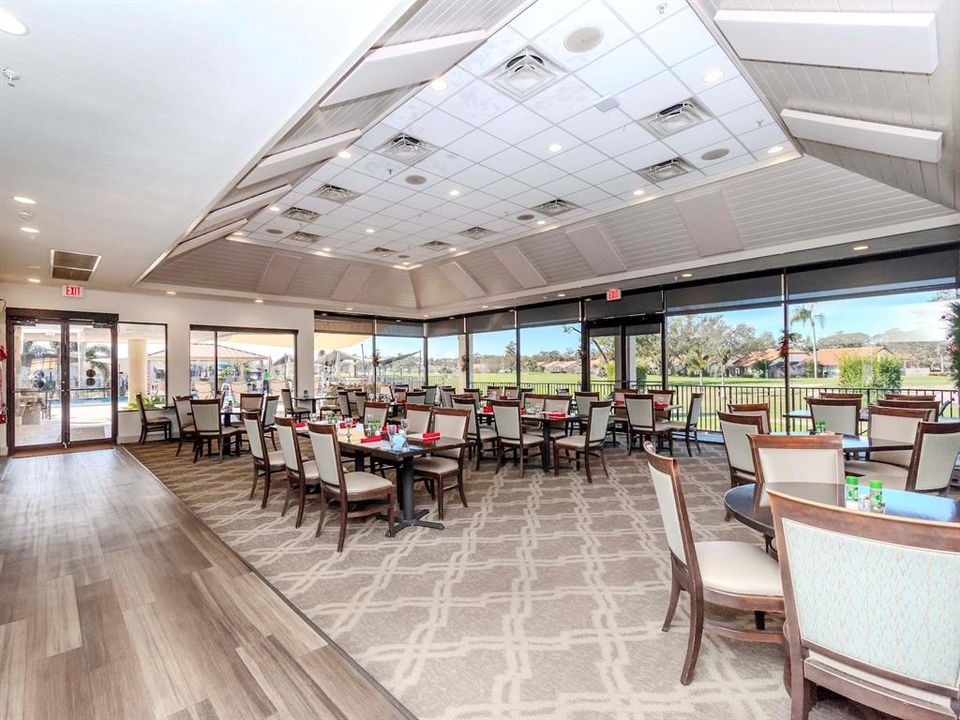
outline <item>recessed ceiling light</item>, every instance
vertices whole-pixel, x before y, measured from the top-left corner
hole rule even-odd
[[[776,145],[771,147],[767,150],[767,154],[773,155],[783,151],[784,147],[781,145]]]
[[[683,278],[689,278],[693,277],[693,274],[689,272],[685,272],[681,274],[682,279]]]
[[[633,191],[633,195],[636,196],[641,196],[645,194],[645,190],[641,189],[636,189],[638,190]]]
[[[852,250],[857,252],[862,251],[869,249],[869,245],[855,245],[857,246],[853,246]]]
[[[37,203],[34,199],[24,196],[15,195],[11,198],[16,202],[28,205],[34,205]]]
[[[373,234],[375,233],[375,229],[373,228],[366,228],[365,232],[368,234]]]
[[[486,309],[490,306],[486,305],[481,305],[481,309]]]
[[[448,88],[448,84],[446,80],[442,77],[438,77],[430,83],[430,88],[437,92],[444,92]]]
[[[27,280],[28,282],[33,284],[37,284],[41,283],[41,280],[37,278],[28,278]]]
[[[560,152],[563,148],[562,144],[557,143],[551,143],[553,144],[549,145],[548,150],[553,153]]]
[[[166,291],[166,294],[170,296],[173,296],[177,294],[176,292],[177,291],[170,290]]]
[[[469,250],[465,250],[456,254],[457,257],[469,254],[470,251]]]
[[[331,252],[331,248],[329,247],[323,247],[322,250],[324,252]]]
[[[541,226],[546,224],[546,221],[544,220],[538,220],[536,223],[536,224]]]
[[[346,150],[343,150],[338,153],[338,157],[342,158],[343,159],[350,159],[352,156],[350,152]]]
[[[705,73],[703,77],[703,81],[707,83],[714,83],[722,79],[725,75],[724,71],[720,69],[711,69]]]
[[[0,31],[14,35],[23,35],[27,34],[28,30],[25,24],[8,11],[0,9]]]
[[[562,298],[566,296],[566,294],[564,293],[558,293],[557,296]]]
[[[450,196],[455,197],[459,196],[462,192],[457,189],[452,189],[448,192]]]
[[[352,311],[353,309],[353,307],[346,307],[345,309],[348,311]]]
[[[456,252],[457,248],[455,247],[450,247],[448,251],[451,252]]]
[[[402,265],[407,266],[411,265],[409,261],[404,261],[402,264]]]
[[[281,212],[282,208],[281,207],[276,205],[273,205],[268,208],[272,212]]]
[[[257,299],[254,299],[254,302],[258,304],[262,304],[264,302],[263,299],[259,298],[255,298]]]
[[[36,228],[28,226],[23,226],[19,229],[24,232],[30,234],[38,234],[40,231]]]

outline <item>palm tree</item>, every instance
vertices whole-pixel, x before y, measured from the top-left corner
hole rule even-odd
[[[814,378],[818,377],[819,368],[817,354],[817,342],[816,329],[818,325],[822,329],[825,324],[825,316],[821,313],[815,313],[814,308],[814,304],[798,306],[793,312],[791,318],[791,323],[799,323],[803,325],[809,325],[811,333],[813,360],[813,374]]]

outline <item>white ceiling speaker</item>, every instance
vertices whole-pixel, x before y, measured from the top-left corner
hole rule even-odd
[[[545,285],[546,281],[526,255],[522,253],[516,245],[510,244],[493,248],[492,252],[508,272],[523,288],[528,289]]]
[[[484,41],[486,37],[485,31],[472,31],[464,33],[377,48],[368,53],[361,61],[320,103],[321,108],[399,88],[420,84],[438,77]]]
[[[700,256],[708,256],[733,252],[744,249],[744,244],[722,191],[714,191],[679,198],[675,202],[675,206]]]
[[[942,132],[870,122],[788,109],[783,109],[781,116],[791,133],[798,138],[924,162],[937,163],[942,158]]]
[[[938,66],[938,51],[936,35],[936,19],[934,13],[811,12],[735,10],[719,10],[713,18],[741,59],[899,72],[931,74]]]
[[[181,242],[171,250],[166,259],[168,260],[179,255],[189,252],[232,233],[244,226],[247,222],[247,218],[242,218],[226,225],[214,229],[191,237]]]
[[[212,211],[193,229],[194,234],[219,227],[240,217],[262,209],[288,193],[293,187],[288,184],[283,185],[216,209]]]
[[[325,161],[335,156],[363,135],[361,130],[355,129],[265,157],[239,182],[238,187],[244,187]]]

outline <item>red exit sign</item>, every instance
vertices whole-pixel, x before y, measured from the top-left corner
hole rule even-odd
[[[62,291],[63,297],[76,298],[84,297],[84,288],[79,285],[63,285]]]
[[[616,301],[621,299],[622,295],[621,289],[617,288],[609,288],[606,293],[606,301]]]

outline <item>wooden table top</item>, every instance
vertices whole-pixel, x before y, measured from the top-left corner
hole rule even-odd
[[[408,457],[416,457],[437,452],[456,449],[472,445],[471,441],[457,438],[442,437],[433,442],[425,443],[408,441],[408,448],[404,450],[393,450],[387,440],[381,440],[377,442],[364,443],[360,442],[361,432],[355,429],[348,440],[347,430],[340,430],[337,435],[341,450],[348,450],[386,459],[402,459]],[[306,425],[297,428],[298,434],[306,436],[308,432]]]
[[[906,450],[911,450],[913,446],[913,440],[894,440],[855,435],[842,435],[842,444],[844,452],[860,452]],[[796,432],[774,432],[770,435],[779,436],[810,436],[809,432],[800,431]]]
[[[913,492],[884,489],[883,494],[886,515],[907,518],[960,524],[960,500]],[[768,505],[756,509],[754,501],[755,484],[751,483],[732,488],[724,494],[724,505],[740,522],[771,537],[774,533],[773,519]],[[795,497],[843,508],[845,499],[845,486],[841,484],[807,483],[778,483],[770,486],[778,491]]]

